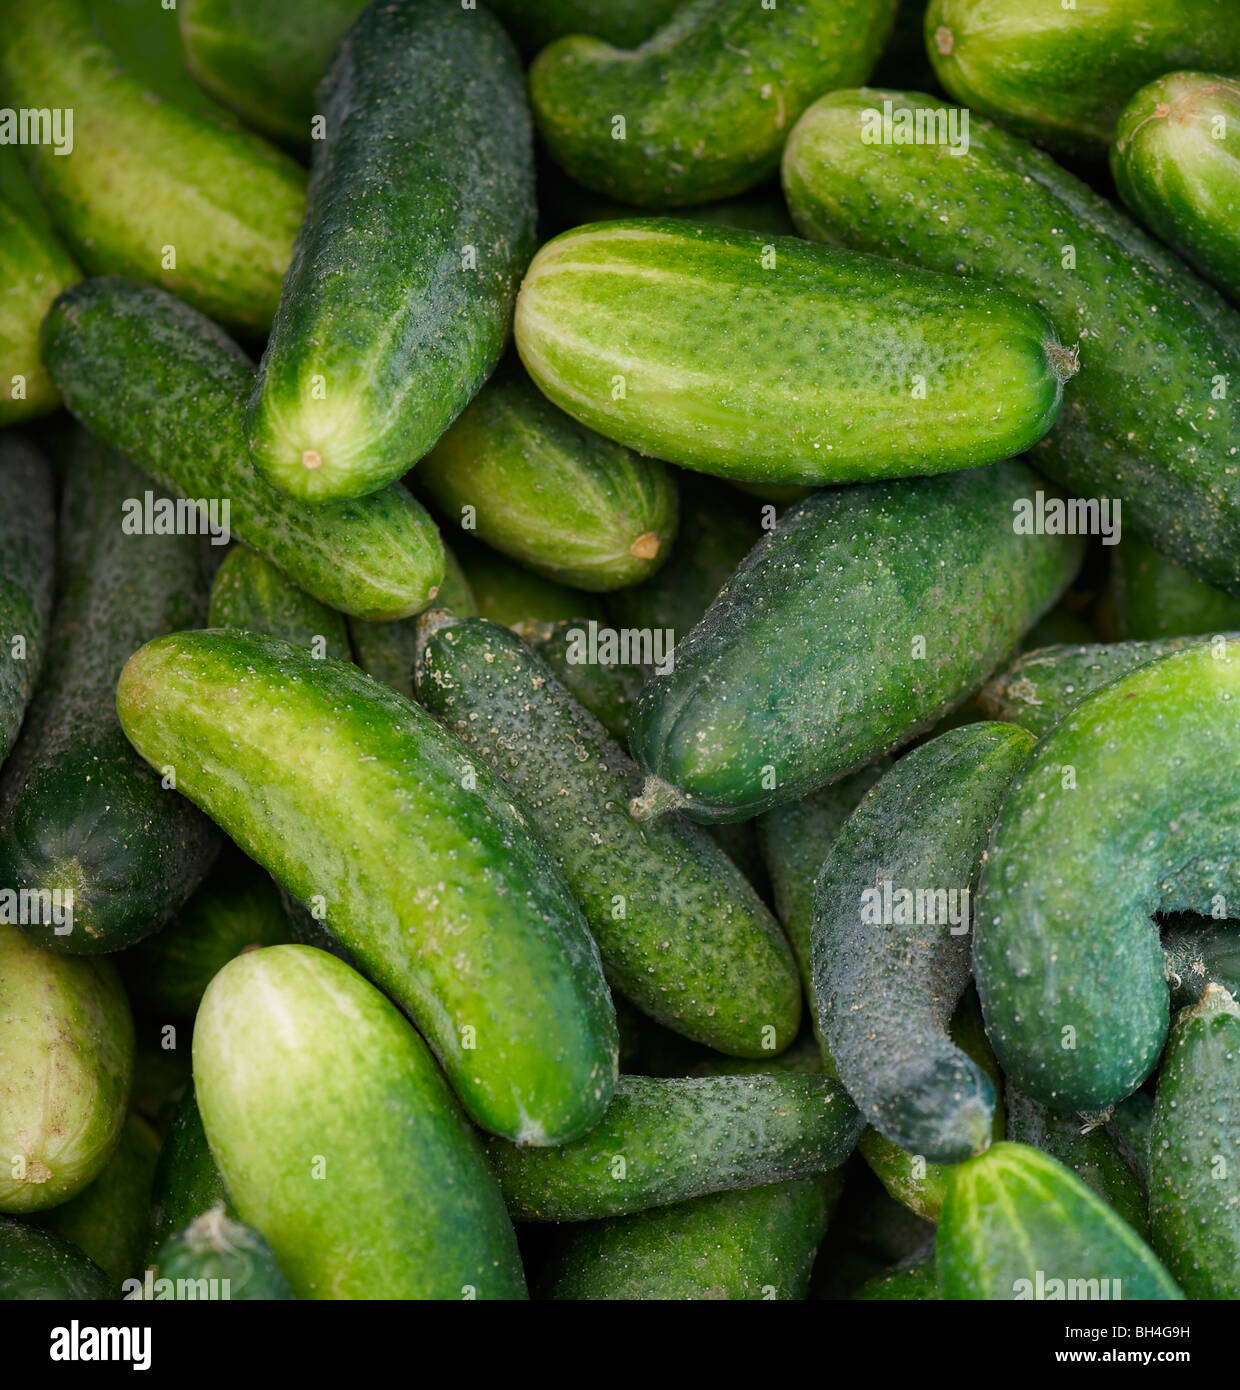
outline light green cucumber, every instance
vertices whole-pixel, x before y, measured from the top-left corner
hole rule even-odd
[[[294,1296],[266,1240],[257,1230],[229,1218],[221,1206],[215,1206],[193,1220],[188,1226],[169,1237],[160,1248],[151,1281],[154,1299],[180,1299],[224,1298],[230,1301],[289,1301]],[[145,1289],[132,1296],[143,1297]]]
[[[554,622],[569,619],[606,624],[606,610],[598,595],[571,588],[536,574],[486,546],[465,540],[463,535],[454,539],[454,548],[476,605],[476,615],[515,629],[528,622]]]
[[[211,591],[208,619],[210,627],[230,628],[272,635],[309,649],[316,659],[351,660],[349,636],[344,617],[303,591],[268,560],[244,546],[237,546],[228,553],[216,574]]]
[[[108,1276],[73,1244],[59,1236],[13,1218],[0,1215],[0,1301],[67,1301],[108,1300],[114,1296]]]
[[[197,85],[185,68],[185,54],[178,26],[178,10],[144,0],[88,0],[95,29],[126,69],[154,93],[180,106],[226,118],[226,112]]]
[[[17,207],[0,200],[0,283],[5,287],[0,306],[0,427],[25,421],[50,413],[58,403],[58,396],[41,362],[39,351],[39,328],[46,311],[59,293],[80,278],[80,272],[58,240],[28,220]]]
[[[596,660],[589,660],[590,624],[569,619],[554,623],[524,622],[514,629],[521,638],[550,669],[572,697],[594,716],[622,748],[627,748],[631,709],[640,692],[642,682],[639,665],[622,664],[623,651],[617,651],[617,659],[606,659],[596,646]]]
[[[1240,600],[1198,579],[1158,551],[1132,538],[1123,542],[1113,554],[1111,575],[1111,589],[1119,637],[1124,640],[1147,641],[1191,635],[1223,633],[1240,629]]]

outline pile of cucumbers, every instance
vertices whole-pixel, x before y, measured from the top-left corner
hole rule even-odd
[[[1240,6],[1226,0],[350,0],[6,0],[0,40],[0,1299],[1193,1299],[1240,1299]]]

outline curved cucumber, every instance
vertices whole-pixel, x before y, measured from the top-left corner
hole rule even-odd
[[[212,322],[160,290],[113,278],[86,281],[59,297],[44,323],[41,346],[48,370],[70,409],[98,437],[124,453],[164,485],[205,504],[228,504],[231,532],[329,607],[364,618],[393,619],[418,611],[435,595],[443,570],[442,545],[427,512],[399,485],[360,501],[306,506],[291,500],[259,479],[247,456],[243,425],[244,400],[252,382],[252,364]]]
[[[1212,587],[1155,550],[1131,538],[1117,547],[1112,561],[1111,587],[1118,632],[1121,639],[1142,641],[1190,635],[1223,633],[1240,629],[1240,598]]]
[[[514,563],[488,547],[464,540],[463,535],[454,542],[457,555],[476,605],[476,615],[515,629],[528,622],[555,622],[568,619],[606,623],[606,611],[599,596],[557,583]]]
[[[343,616],[307,594],[264,557],[242,545],[231,550],[217,571],[211,590],[207,624],[212,627],[237,629],[275,636],[308,649],[316,659],[352,660],[348,630]]]
[[[231,961],[209,986],[196,1022],[193,1051],[195,1086],[208,1139],[243,1220],[263,1233],[297,1298],[394,1299],[462,1298],[521,1298],[526,1293],[516,1241],[496,1180],[430,1053],[404,1017],[381,993],[335,957],[310,947],[287,944],[246,954]]]
[[[148,1251],[148,1264],[154,1262],[159,1247],[172,1235],[212,1208],[222,1207],[229,1216],[235,1216],[222,1176],[211,1153],[191,1082],[175,1106],[170,1127],[154,1173],[151,1197],[151,1241]]]
[[[946,471],[989,463],[1027,449],[1047,432],[1058,413],[1064,381],[1076,368],[1040,311],[984,283],[923,273],[869,257],[811,246],[801,240],[669,219],[638,219],[589,225],[554,238],[538,251],[521,285],[514,332],[522,360],[541,391],[581,423],[632,448],[715,475],[750,482],[823,484]]]
[[[108,1276],[72,1243],[54,1234],[10,1217],[0,1216],[0,1301],[108,1300],[114,1298],[114,1290]]]
[[[170,1237],[159,1249],[154,1277],[155,1298],[162,1296],[196,1298],[215,1296],[233,1301],[260,1301],[293,1300],[293,1294],[266,1240],[257,1230],[229,1218],[219,1205],[196,1217],[187,1227]],[[167,1281],[172,1286],[166,1296],[158,1281]]]
[[[514,630],[539,658],[547,665],[569,694],[596,718],[623,749],[627,749],[631,709],[640,692],[642,681],[638,666],[605,659],[589,660],[589,625],[575,620],[562,620],[556,623],[522,623]]]
[[[593,941],[547,851],[513,810],[504,787],[424,711],[345,663],[321,661],[281,641],[233,631],[176,634],[145,646],[124,668],[116,698],[122,725],[136,748],[152,763],[177,767],[179,788],[225,827],[232,839],[304,904],[321,897],[331,931],[367,972],[410,1012],[435,1050],[472,1118],[486,1129],[523,1142],[562,1143],[584,1132],[603,1113],[614,1085],[617,1041],[614,1014]]]
[[[49,307],[59,293],[80,278],[80,272],[60,243],[24,217],[18,209],[0,201],[0,282],[6,289],[0,300],[0,362],[4,363],[0,380],[0,427],[46,415],[58,405],[58,396],[41,361],[39,351],[39,327]]]

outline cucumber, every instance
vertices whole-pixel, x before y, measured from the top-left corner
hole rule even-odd
[[[155,281],[233,330],[261,334],[271,325],[305,201],[305,175],[296,163],[255,135],[153,95],[95,34],[86,0],[13,0],[6,10],[6,44],[0,55],[0,81],[12,106],[73,110],[74,128],[61,130],[62,142],[26,145],[24,156],[39,194],[71,252],[89,274],[124,274]]]
[[[752,1057],[779,1052],[796,1037],[802,994],[791,955],[777,925],[738,870],[700,828],[675,819],[642,828],[628,815],[628,803],[642,785],[637,767],[517,637],[497,624],[432,612],[423,621],[416,677],[419,700],[504,782],[531,827],[547,844],[584,913],[614,987],[658,1022],[716,1050]]]
[[[1032,651],[1048,646],[1067,643],[1086,643],[1093,640],[1093,632],[1089,625],[1068,608],[1065,602],[1061,601],[1033,626],[1026,634],[1022,642],[1022,651]]]
[[[803,110],[822,91],[866,80],[892,25],[896,0],[786,0],[777,10],[743,0],[691,0],[635,50],[623,51],[585,33],[563,37],[541,52],[529,70],[530,98],[537,126],[554,161],[585,187],[644,207],[677,208],[738,194],[765,180],[776,168],[786,135]]]
[[[925,14],[926,45],[939,82],[955,100],[1032,140],[1082,154],[1102,154],[1114,136],[1122,107],[1142,85],[1174,68],[1214,63],[1223,71],[1240,69],[1240,18],[1229,0],[1089,0],[1065,5],[1064,0],[932,0]]]
[[[571,34],[585,34],[619,47],[635,46],[647,38],[667,20],[683,0],[602,0],[490,0],[489,8],[500,18],[524,52],[535,52],[556,39]]]
[[[58,1236],[10,1217],[0,1216],[0,1301],[107,1300],[115,1296],[109,1277],[73,1244]]]
[[[195,1085],[208,1140],[243,1220],[263,1233],[297,1298],[521,1298],[526,1293],[516,1241],[496,1180],[431,1055],[407,1021],[383,995],[335,957],[310,947],[286,944],[234,958],[211,982],[198,1015],[193,1047]]]
[[[174,1109],[170,1128],[160,1155],[152,1182],[151,1239],[146,1263],[153,1263],[163,1243],[206,1211],[221,1207],[230,1218],[236,1215],[219,1169],[211,1153],[192,1084],[190,1084]]]
[[[677,492],[666,465],[641,457],[583,427],[543,397],[518,367],[498,372],[419,464],[415,476],[419,489],[430,495],[442,515],[475,532],[480,540],[540,574],[569,586],[592,591],[612,590],[643,581],[665,560],[676,529]]]
[[[1240,1299],[1240,1194],[1236,1170],[1240,1160],[1240,1010],[1230,993],[1219,985],[1209,984],[1198,1003],[1178,1013],[1159,1076],[1151,1136],[1150,1215],[1153,1245],[1190,1299]]]
[[[947,471],[990,463],[1031,447],[1053,425],[1073,362],[1040,311],[984,283],[939,276],[785,237],[670,219],[651,218],[595,224],[562,234],[540,248],[522,282],[513,330],[525,368],[545,395],[580,422],[625,446],[715,475],[749,482],[816,485]]]
[[[1167,970],[1173,990],[1173,1007],[1197,1003],[1208,982],[1216,983],[1234,995],[1240,994],[1240,921],[1233,919],[1213,919],[1184,914],[1169,914],[1162,919],[1162,944],[1166,954]]]
[[[546,171],[552,177],[545,179],[540,169],[540,212],[551,234],[565,231],[588,222],[615,220],[641,216],[642,209],[605,196],[591,193],[566,177],[555,178],[555,170]],[[684,211],[695,221],[761,232],[768,236],[794,235],[795,231],[777,183],[773,181],[747,193],[710,203],[698,204]]]
[[[397,479],[425,454],[488,378],[504,350],[520,275],[533,249],[534,198],[531,131],[518,59],[501,27],[482,6],[463,9],[458,0],[382,0],[366,7],[338,49],[317,95],[327,136],[316,144],[307,208],[247,414],[247,430],[254,467],[270,484],[298,498],[319,501],[363,496]]]
[[[538,575],[508,560],[486,546],[466,541],[462,537],[455,540],[455,550],[476,605],[476,615],[513,628],[529,622],[555,622],[567,619],[605,624],[607,620],[602,600],[596,595],[573,589]]]
[[[788,1074],[666,1079],[637,1076],[622,1077],[608,1112],[586,1137],[554,1149],[524,1149],[493,1139],[486,1148],[511,1213],[517,1220],[580,1221],[622,1215],[677,1203],[712,1192],[748,1188],[812,1176],[837,1167],[850,1155],[863,1123],[842,1087],[826,1077]]]
[[[27,219],[17,208],[0,201],[0,281],[6,288],[0,300],[0,361],[4,363],[0,384],[0,427],[37,418],[55,409],[59,398],[41,362],[39,351],[39,325],[56,295],[80,278],[80,272],[59,242]]]
[[[232,839],[303,904],[321,896],[332,933],[369,974],[417,1020],[474,1121],[489,1131],[529,1143],[563,1143],[588,1129],[603,1113],[614,1085],[617,1041],[614,1014],[594,943],[550,856],[511,806],[506,789],[423,710],[343,662],[315,661],[307,652],[272,638],[219,630],[175,635],[147,645],[131,659],[121,677],[116,702],[125,731],[144,758],[178,768],[178,787],[223,825]],[[324,817],[322,807],[344,805],[348,813]]]
[[[639,810],[646,815],[675,804],[698,820],[739,820],[794,800],[926,731],[976,687],[1066,587],[1080,560],[1079,538],[1015,535],[1011,508],[1039,485],[1023,463],[1010,463],[933,478],[820,490],[787,512],[751,552],[700,622],[677,646],[674,671],[648,680],[633,714],[631,740],[634,756],[653,777]]]
[[[264,557],[242,545],[231,550],[217,571],[211,591],[208,618],[210,627],[231,628],[277,636],[296,645],[307,647],[316,659],[351,660],[349,633],[343,616],[307,594]]]
[[[951,1300],[1042,1300],[1047,1299],[1182,1300],[1184,1296],[1161,1263],[1133,1229],[1064,1165],[1038,1150],[1022,1144],[1000,1143],[953,1169],[937,1232],[935,1257],[939,1296]]]
[[[195,1299],[216,1297],[236,1301],[262,1301],[293,1300],[293,1294],[266,1240],[257,1230],[229,1218],[219,1205],[196,1217],[187,1227],[170,1237],[160,1248],[152,1282],[155,1296]],[[164,1280],[172,1287],[166,1290],[160,1286]]]
[[[133,1067],[134,1029],[125,993],[111,963],[54,955],[31,944],[13,927],[0,924],[0,1053],[6,1060],[0,1076],[0,1151],[6,1158],[0,1169],[0,1212],[33,1212],[53,1207],[76,1196],[102,1172],[120,1139]]]
[[[1139,1180],[1148,1193],[1150,1146],[1154,1101],[1153,1095],[1140,1089],[1115,1106],[1111,1122],[1112,1133],[1121,1146]]]
[[[1169,1009],[1164,957],[1153,912],[1187,910],[1205,914],[1239,890],[1234,830],[1240,793],[1227,771],[1237,736],[1231,703],[1240,684],[1240,643],[1196,645],[1144,665],[1083,700],[1037,747],[1009,794],[992,835],[977,900],[973,944],[974,969],[989,1036],[1005,1074],[1024,1092],[1055,1109],[1100,1110],[1130,1094],[1153,1069],[1166,1038]],[[1105,913],[1081,913],[1082,903],[1106,903]]]
[[[66,473],[60,523],[58,598],[45,664],[30,714],[0,780],[0,883],[18,890],[51,892],[52,909],[31,914],[21,928],[38,945],[76,955],[120,950],[158,929],[200,884],[219,849],[220,836],[205,818],[169,789],[168,773],[146,768],[127,743],[116,717],[114,687],[123,664],[144,641],[169,630],[198,624],[206,604],[197,536],[133,533],[132,523],[152,495],[148,481],[136,468],[78,428]]]
[[[1240,599],[1204,583],[1152,548],[1131,539],[1119,546],[1112,561],[1111,582],[1114,609],[1120,639],[1142,641],[1189,635],[1222,633],[1240,629]]]
[[[623,748],[627,748],[631,709],[640,692],[642,682],[638,667],[609,660],[581,660],[583,654],[589,656],[589,626],[572,619],[554,623],[522,623],[514,630],[531,649],[550,669],[569,694],[585,708]]]
[[[434,596],[442,574],[442,545],[427,512],[397,485],[369,499],[308,508],[285,497],[258,479],[246,455],[242,406],[252,380],[251,362],[214,324],[162,291],[113,278],[84,282],[57,299],[42,329],[43,358],[69,409],[99,437],[130,457],[165,486],[201,501],[228,501],[232,534],[271,561],[312,596],[344,613],[374,619],[398,618],[420,610]]]
[[[926,1250],[911,1257],[889,1272],[875,1276],[862,1285],[852,1296],[853,1300],[916,1301],[937,1300],[938,1296],[933,1243]]]
[[[127,70],[155,94],[180,106],[226,118],[226,114],[191,78],[185,67],[185,55],[177,22],[177,11],[162,5],[153,6],[149,0],[87,0],[96,31]]]
[[[986,279],[1044,309],[1064,343],[1079,347],[1080,373],[1071,383],[1069,403],[1030,461],[1076,499],[1121,499],[1124,534],[1136,534],[1209,582],[1240,596],[1240,566],[1235,540],[1240,523],[1240,393],[1226,386],[1240,371],[1240,316],[1113,206],[1041,152],[976,116],[970,119],[968,157],[943,144],[868,144],[861,138],[886,100],[894,113],[946,107],[934,96],[862,90],[832,93],[811,107],[790,138],[784,160],[784,188],[794,220],[804,236],[898,258],[919,267]]]

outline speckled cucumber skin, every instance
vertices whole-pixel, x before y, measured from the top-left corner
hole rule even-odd
[[[222,1208],[216,1207],[196,1218],[191,1224],[168,1239],[160,1249],[154,1278],[175,1281],[218,1281],[217,1288],[227,1287],[229,1301],[288,1301],[294,1297],[269,1245],[258,1231],[226,1216]]]
[[[54,297],[81,277],[78,269],[60,243],[7,203],[0,202],[0,282],[6,287],[0,303],[0,427],[37,418],[54,410],[59,401],[39,355],[39,326]]]
[[[1240,1299],[1240,1106],[1240,1008],[1224,988],[1211,984],[1199,1002],[1177,1014],[1159,1076],[1151,1136],[1150,1217],[1154,1247],[1191,1299]]]
[[[1127,641],[1143,641],[1240,630],[1240,597],[1227,594],[1198,579],[1159,552],[1132,537],[1114,549],[1110,586],[1119,638]]]
[[[516,812],[500,782],[424,711],[347,664],[321,660],[276,639],[216,630],[178,634],[148,645],[129,660],[116,699],[124,729],[144,758],[178,768],[178,787],[224,826],[231,838],[302,903],[325,898],[326,924],[364,970],[413,1016],[439,1058],[470,1115],[482,1127],[521,1142],[563,1143],[588,1129],[606,1109],[616,1074],[616,1023],[595,945],[550,856]]]
[[[752,1057],[778,1053],[795,1038],[801,1015],[801,988],[790,952],[777,924],[738,870],[702,829],[674,817],[645,828],[633,820],[627,807],[643,781],[636,765],[518,637],[496,624],[431,612],[424,620],[417,672],[418,698],[507,785],[524,816],[543,839],[582,908],[613,984],[642,1010],[669,1028],[717,1050]]]
[[[832,93],[811,107],[790,138],[783,162],[784,188],[795,223],[809,238],[890,256],[913,265],[990,281],[1044,309],[1064,344],[1079,348],[1079,366],[1054,427],[1034,449],[1030,461],[1073,496],[1121,498],[1124,526],[1213,584],[1240,595],[1240,394],[1233,387],[1240,370],[1240,315],[1117,209],[1043,153],[977,116],[970,120],[968,153],[956,156],[948,145],[864,143],[862,113],[889,99],[899,108],[943,108],[933,96],[864,90]],[[1220,377],[1234,383],[1222,400]]]
[[[130,457],[163,484],[195,499],[228,499],[232,534],[273,562],[306,591],[334,609],[369,619],[394,619],[419,611],[433,596],[443,574],[442,545],[427,512],[398,484],[368,499],[306,506],[281,494],[258,478],[247,456],[243,425],[244,401],[253,380],[253,366],[237,346],[210,321],[162,291],[113,277],[84,282],[56,300],[42,330],[42,350],[48,369],[69,408],[93,433]]]
[[[649,218],[588,225],[556,237],[538,250],[521,286],[514,327],[517,346],[528,373],[552,401],[587,426],[631,448],[718,476],[758,483],[821,484],[940,472],[986,464],[1026,450],[1052,426],[1071,367],[1043,313],[986,283],[930,274],[886,260],[808,245],[804,240],[665,218]]]
[[[1009,795],[994,829],[977,900],[973,942],[974,969],[989,1036],[1005,1073],[1022,1091],[1058,1110],[1099,1110],[1129,1095],[1153,1069],[1166,1039],[1169,1009],[1164,960],[1153,912],[1188,910],[1208,915],[1219,899],[1240,895],[1234,827],[1240,812],[1240,790],[1229,770],[1240,742],[1240,643],[1193,646],[1138,668],[1079,703],[1036,748]],[[1104,912],[1081,912],[1084,903],[1105,904]]]
[[[327,137],[315,142],[307,208],[247,413],[247,432],[254,466],[265,479],[290,495],[315,501],[363,496],[395,480],[425,454],[494,370],[508,337],[517,285],[533,248],[534,198],[531,130],[519,61],[504,31],[483,5],[464,10],[458,0],[373,0],[345,36],[318,91]]]
[[[1077,0],[1069,7],[1060,0],[932,0],[925,12],[925,44],[939,81],[954,100],[998,121],[1023,137],[1080,154],[1103,154],[1114,135],[1122,107],[1143,84],[1175,68],[1215,64],[1223,71],[1240,68],[1240,17],[1229,0]]]
[[[1012,503],[1032,495],[1040,483],[1022,463],[1010,462],[940,477],[821,490],[788,511],[750,553],[697,626],[677,644],[674,671],[648,680],[633,714],[631,741],[634,755],[648,773],[673,786],[688,815],[703,821],[741,820],[804,796],[930,728],[1015,648],[1023,632],[1053,604],[1079,564],[1079,538],[1014,535]]]
[[[525,1284],[514,1234],[497,1182],[430,1052],[404,1017],[378,990],[333,956],[306,946],[286,944],[234,958],[210,984],[196,1022],[193,1051],[195,1086],[208,1139],[242,1219],[264,1235],[295,1295],[302,1299],[461,1299],[473,1288],[478,1299],[524,1298]]]
[[[0,924],[0,1047],[6,1063],[0,1076],[0,1151],[6,1158],[0,1173],[0,1211],[26,1214],[72,1199],[101,1173],[120,1139],[132,1074],[134,1050],[133,1023],[122,986],[111,963],[53,955],[30,944],[15,927]]]
[[[160,284],[232,329],[260,333],[270,326],[305,203],[305,174],[294,161],[252,133],[157,97],[121,67],[114,53],[95,36],[86,0],[13,0],[6,10],[6,44],[0,56],[0,81],[14,107],[71,107],[75,113],[72,151],[65,157],[50,144],[25,146],[24,153],[36,188],[75,257],[88,273],[133,275]],[[169,248],[175,252],[175,268],[168,268]]]
[[[352,660],[348,629],[343,616],[300,589],[267,559],[242,545],[229,551],[216,574],[210,596],[208,619],[209,627],[234,628],[274,636],[309,649],[315,657],[344,661]]]
[[[115,1293],[107,1275],[85,1255],[67,1240],[16,1219],[0,1216],[0,1301],[61,1301],[111,1300]]]
[[[1072,1171],[1048,1155],[1024,1144],[1002,1143],[954,1168],[936,1236],[936,1272],[940,1298],[954,1300],[1016,1300],[1036,1298],[1036,1280],[1109,1280],[1110,1300],[1182,1300],[1184,1295],[1151,1250],[1122,1218],[1093,1193]],[[1101,1285],[1097,1293],[1077,1292],[1076,1298],[1101,1297]]]
[[[570,653],[577,654],[583,641],[588,641],[589,625],[570,619],[552,623],[523,623],[513,630],[549,668],[571,696],[601,723],[606,731],[623,749],[627,749],[631,710],[643,684],[639,667],[599,661],[590,663],[570,659]]]
[[[1121,197],[1139,220],[1223,290],[1233,302],[1240,304],[1240,80],[1215,73],[1180,72],[1161,77],[1139,91],[1121,114],[1110,156],[1111,169]],[[1240,69],[1240,19],[1233,20],[1236,33],[1233,69]],[[1217,62],[1214,50],[1204,56],[1212,63]]]
[[[628,52],[585,34],[565,36],[542,52],[529,70],[530,96],[536,122],[554,160],[583,186],[644,207],[675,208],[726,197],[754,186],[774,172],[787,134],[805,107],[822,91],[866,80],[892,25],[896,0],[790,0],[771,8],[745,0],[691,0],[641,46]],[[616,116],[625,118],[623,137],[617,135]]]
[[[906,1150],[937,1163],[955,1163],[984,1150],[990,1142],[995,1098],[989,1075],[949,1039],[948,1024],[970,976],[969,912],[960,910],[961,921],[875,923],[865,917],[863,895],[891,881],[894,891],[945,892],[963,909],[974,884],[991,825],[1012,780],[1034,744],[1033,736],[1013,726],[981,723],[954,728],[905,755],[862,800],[830,849],[815,886],[812,943],[814,982],[822,1031],[840,1076],[869,1123]]]
[[[151,1239],[146,1262],[152,1264],[162,1243],[212,1207],[222,1207],[229,1216],[236,1216],[220,1172],[210,1149],[191,1082],[176,1105],[152,1183],[151,1222]]]

